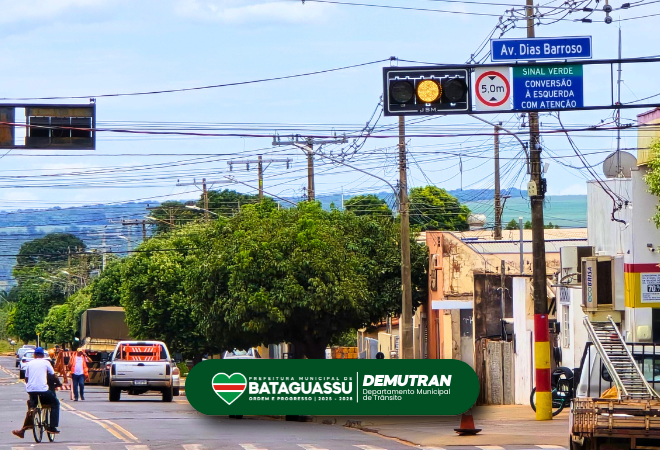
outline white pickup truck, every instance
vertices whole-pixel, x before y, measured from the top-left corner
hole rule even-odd
[[[120,401],[121,392],[125,391],[132,395],[138,395],[150,391],[157,391],[162,393],[162,401],[171,402],[174,396],[179,396],[179,370],[171,358],[166,345],[159,341],[119,341],[112,355],[109,378],[109,401]]]

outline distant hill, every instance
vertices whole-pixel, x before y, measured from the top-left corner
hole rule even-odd
[[[76,235],[84,241],[88,249],[101,249],[105,238],[105,249],[124,255],[128,249],[128,238],[133,248],[142,241],[142,230],[140,226],[123,226],[122,221],[141,220],[148,216],[147,203],[103,204],[80,207],[57,207],[46,209],[30,209],[0,212],[0,289],[13,284],[11,273],[16,260],[15,255],[24,242],[41,237],[51,232],[66,232]],[[586,227],[586,194],[577,196],[552,196],[547,198],[544,215],[546,223],[551,222],[562,227]],[[474,213],[487,215],[487,228],[493,224],[493,190],[453,190],[449,192],[470,208]],[[526,192],[513,188],[502,194],[511,196],[506,202],[503,214],[503,224],[522,216],[525,221],[531,217]],[[338,209],[342,209],[342,195],[330,195],[316,197],[325,209],[329,209],[333,202]],[[396,200],[392,192],[382,192],[374,194],[386,201],[391,208],[396,208]],[[354,196],[345,195],[344,200]],[[151,202],[151,207],[159,204]],[[289,199],[295,202],[301,199]]]

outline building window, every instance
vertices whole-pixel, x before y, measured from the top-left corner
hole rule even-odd
[[[562,320],[561,327],[562,343],[562,347],[566,348],[570,348],[570,322],[569,305],[562,305]]]

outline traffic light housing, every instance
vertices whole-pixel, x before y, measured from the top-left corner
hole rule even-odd
[[[441,115],[455,113],[464,113],[470,110],[470,78],[468,69],[448,69],[409,67],[411,68],[387,67],[384,71],[384,115],[389,116],[414,115]]]

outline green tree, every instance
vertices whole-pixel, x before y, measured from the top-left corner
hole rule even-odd
[[[531,230],[532,229],[532,225],[531,220],[530,222],[529,220],[524,223],[524,229],[529,230]]]
[[[505,227],[506,230],[516,230],[519,228],[519,224],[518,223],[515,219],[510,219],[512,220],[508,222]]]
[[[385,200],[372,194],[365,195],[359,195],[350,198],[344,202],[344,209],[358,215],[376,215],[384,217],[392,217],[392,212]]]
[[[660,196],[660,139],[652,142],[649,148],[650,158],[647,164],[648,166],[648,173],[643,177],[648,186],[649,192],[657,196]],[[660,228],[660,205],[656,205],[656,214],[652,217],[657,228]]]
[[[261,343],[292,342],[297,357],[323,358],[328,344],[332,338],[354,329],[377,322],[387,316],[400,311],[400,262],[395,221],[334,211],[323,211],[318,203],[301,203],[294,209],[269,211],[264,208],[247,207],[238,215],[216,229],[218,234],[213,240],[213,249],[206,254],[206,264],[193,264],[197,269],[187,282],[196,304],[206,314],[200,314],[205,330],[209,334],[230,328],[253,345]],[[425,251],[415,243],[414,270],[423,274],[416,279],[424,279],[413,292],[425,291],[427,280],[424,273],[428,257],[418,258]]]
[[[410,223],[419,227],[422,231],[427,230],[437,230],[460,231],[468,230],[469,228],[467,221],[470,211],[468,207],[460,204],[457,198],[451,195],[444,189],[438,188],[434,186],[411,188],[409,197],[410,203]]]
[[[109,306],[121,306],[121,300],[122,268],[125,260],[115,260],[108,264],[105,269],[94,282],[90,288],[90,308]]]
[[[75,330],[67,319],[68,308],[66,304],[52,306],[43,321],[36,328],[37,332],[40,333],[41,340],[44,342],[59,344],[65,345],[64,344],[72,342],[75,334]]]
[[[36,265],[41,262],[46,262],[62,266],[67,262],[69,250],[74,253],[78,250],[84,250],[86,247],[83,241],[74,235],[67,233],[52,233],[43,237],[22,244],[18,253],[17,262],[17,266]]]
[[[154,209],[150,211],[150,215],[153,219],[155,233],[164,233],[172,231],[176,227],[188,224],[202,219],[203,215],[199,212],[186,207],[186,204],[178,201],[165,201]]]
[[[212,190],[208,192],[208,196],[209,210],[220,216],[230,217],[238,213],[242,207],[246,205],[259,203],[258,195],[246,194],[240,193],[234,190],[224,189],[226,190]],[[273,208],[277,207],[276,201],[269,197],[264,197],[263,201],[267,204],[269,208]],[[204,208],[203,197],[197,203],[197,207]]]
[[[16,335],[26,343],[31,340],[36,339],[36,327],[44,320],[49,308],[48,302],[44,300],[44,294],[39,291],[38,287],[32,286],[30,288],[21,290],[19,294],[12,320],[11,334]]]
[[[553,225],[552,222],[550,222],[543,227],[546,229],[559,229],[559,226],[557,225]]]
[[[205,252],[210,248],[204,231],[210,225],[202,224],[191,224],[164,234],[155,236],[140,245],[140,252],[124,260],[122,264],[120,277],[108,275],[107,288],[114,290],[119,286],[121,297],[121,305],[125,308],[127,324],[132,336],[138,339],[153,339],[165,341],[172,352],[180,352],[196,361],[200,361],[203,354],[212,350],[205,335],[200,329],[199,322],[193,313],[193,305],[184,287],[184,282],[191,268],[187,256],[192,251]],[[224,330],[218,330],[218,334],[222,334]],[[169,251],[159,251],[165,248]],[[95,293],[94,298],[100,298]]]

